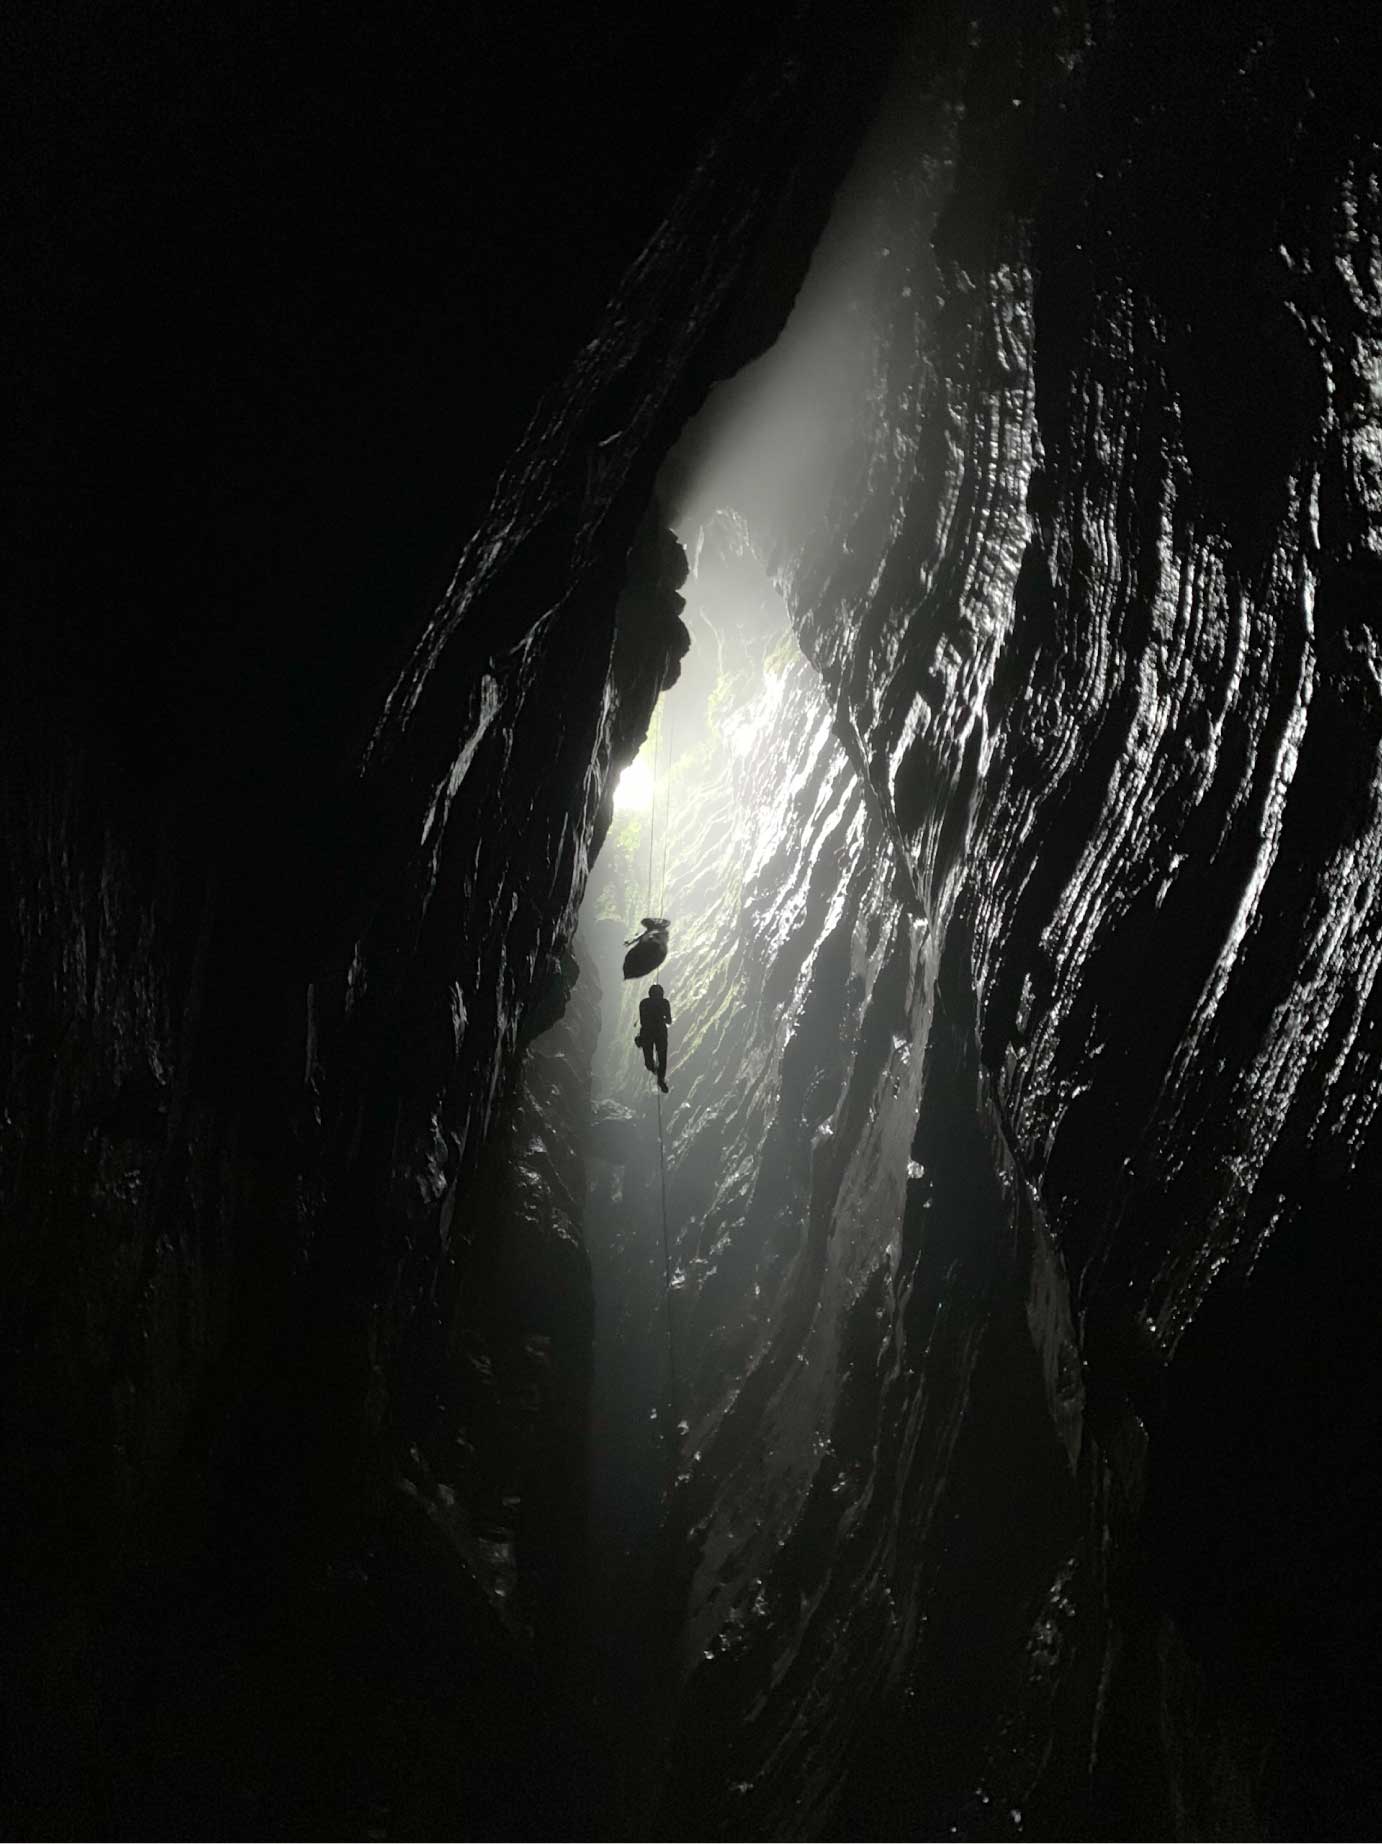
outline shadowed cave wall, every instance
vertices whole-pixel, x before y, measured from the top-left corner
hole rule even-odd
[[[889,14],[854,19],[811,5],[707,12],[680,50],[631,9],[515,10],[481,20],[438,8],[325,21],[304,8],[163,17],[58,11],[17,26],[11,91],[23,155],[11,305],[23,338],[10,533],[16,616],[4,624],[5,871],[3,1199],[7,1825],[23,1835],[510,1834],[587,1830],[584,1749],[556,1717],[581,1669],[545,1629],[561,1570],[579,1569],[579,1393],[589,1285],[553,1212],[507,1227],[524,1200],[486,1147],[523,1038],[560,1011],[564,957],[616,765],[633,754],[682,649],[678,552],[651,502],[656,467],[711,383],[763,349],[782,322],[889,59]],[[551,1454],[551,1517],[531,1484]]]
[[[33,332],[18,577],[36,612],[6,630],[5,1398],[8,1824],[31,1835],[1330,1835],[1374,1824],[1376,1007],[1380,282],[1375,25],[1347,10],[931,7],[861,21],[802,6],[750,28],[713,18],[678,55],[633,32],[474,41],[441,23],[320,44],[305,20],[265,44],[231,28],[139,51],[108,33],[33,43],[24,320]],[[615,923],[642,912],[641,833],[610,817],[609,792],[668,686],[674,1084],[665,1112],[674,1374],[652,1217],[649,1104],[619,1011]]]
[[[831,753],[793,739],[813,694],[788,695],[755,756],[794,847],[719,931],[717,959],[757,961],[752,1048],[730,1050],[729,1101],[698,1116],[695,1072],[674,1133],[673,1215],[690,1268],[687,1368],[735,1348],[726,1378],[697,1377],[677,1499],[679,1697],[664,1818],[674,1831],[783,1836],[803,1825],[865,1835],[1327,1835],[1372,1823],[1376,1597],[1364,1534],[1376,1503],[1375,1248],[1358,1230],[1377,1200],[1376,993],[1379,219],[1376,120],[1356,81],[1376,69],[1377,34],[1341,12],[1322,28],[1265,14],[1210,22],[1127,11],[976,30],[960,51],[942,14],[918,20],[890,100],[779,347],[713,403],[677,459],[684,521],[729,503],[775,577],[834,722],[833,774],[860,776],[872,829],[818,779]],[[726,1760],[725,1786],[698,1772],[712,1748]],[[728,1121],[762,1156],[737,1156]]]

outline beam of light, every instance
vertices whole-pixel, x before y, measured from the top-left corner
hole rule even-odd
[[[646,811],[652,802],[654,784],[651,760],[642,754],[621,773],[614,790],[613,803],[616,812]]]

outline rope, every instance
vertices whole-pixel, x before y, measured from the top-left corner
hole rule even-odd
[[[668,1350],[669,1390],[669,1444],[674,1450],[678,1447],[677,1418],[678,1387],[670,1264],[665,1155],[661,1093],[659,1089],[657,1100],[666,1311]],[[670,725],[664,720],[661,727],[664,744],[663,778],[664,786],[664,813],[661,885],[658,914],[665,915],[670,822],[672,741]]]
[[[652,764],[653,780],[649,808],[649,853],[648,886],[646,901],[646,912],[652,914],[651,904],[653,884],[655,836],[656,832],[657,749],[660,738],[660,720],[659,722],[659,734],[654,741]]]
[[[665,916],[668,851],[670,836],[671,764],[671,738],[670,725],[665,725],[666,745],[664,759],[664,817],[661,886],[658,914]]]
[[[674,1450],[678,1444],[677,1409],[678,1386],[672,1302],[672,1287],[666,1183],[665,1144],[661,1088],[657,1092],[657,1123],[658,1133],[662,1248],[664,1263],[664,1292],[668,1353],[668,1401],[667,1442]],[[670,781],[671,745],[670,732],[659,709],[653,751],[653,784],[649,812],[649,859],[647,909],[651,915],[655,857],[658,752],[663,754],[664,814],[661,891],[658,914],[665,913],[666,889],[670,827]]]
[[[666,1183],[665,1151],[660,1090],[657,1097],[657,1111],[661,1194],[662,1238],[665,1289],[664,1294],[668,1348],[669,1389],[668,1444],[674,1447],[677,1443],[677,1417],[676,1412],[678,1391],[672,1301]]]

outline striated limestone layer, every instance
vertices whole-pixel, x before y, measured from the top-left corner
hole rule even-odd
[[[1368,1537],[1377,1508],[1376,1208],[1382,1171],[1378,917],[1382,503],[1378,475],[1382,220],[1375,110],[1378,28],[1340,7],[1315,20],[1250,6],[1216,18],[1181,8],[1055,11],[1017,26],[1006,9],[954,9],[919,24],[884,118],[781,348],[714,405],[679,457],[687,520],[728,502],[774,574],[820,689],[799,670],[752,754],[774,849],[763,851],[743,790],[707,795],[706,852],[730,827],[744,886],[677,975],[689,998],[687,1094],[671,1125],[688,1381],[668,1591],[683,1609],[662,1821],[673,1835],[1329,1835],[1375,1824],[1378,1608]],[[811,391],[833,397],[829,441],[773,445]],[[857,336],[837,366],[810,329],[844,295]],[[717,1099],[698,1093],[699,1054],[719,1062]]]

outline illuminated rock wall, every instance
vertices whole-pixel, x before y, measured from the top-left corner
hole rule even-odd
[[[746,882],[703,954],[669,1189],[680,1226],[692,1409],[680,1463],[683,1696],[671,1725],[667,1825],[732,1835],[1261,1835],[1358,1827],[1377,1806],[1366,1738],[1376,1611],[1364,1536],[1376,1505],[1376,1356],[1367,1326],[1379,1274],[1369,1221],[1378,1195],[1379,564],[1379,172],[1367,87],[1378,39],[1268,14],[1209,20],[1174,12],[974,19],[966,37],[927,23],[821,260],[816,299],[847,260],[857,334],[852,411],[805,464],[753,431],[791,416],[827,368],[808,330],[735,386],[688,445],[708,495],[735,507],[776,576],[823,691],[793,672],[787,697],[706,835],[726,837]]]

